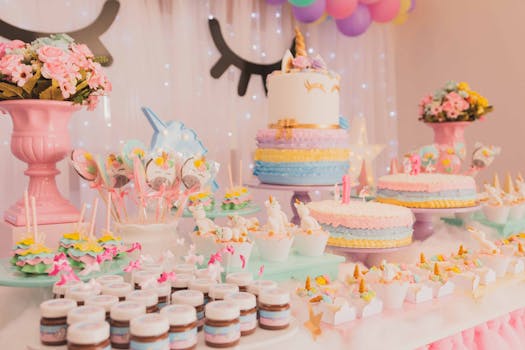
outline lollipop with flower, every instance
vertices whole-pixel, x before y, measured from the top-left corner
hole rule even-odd
[[[429,94],[422,99],[419,104],[418,109],[419,120],[430,123],[452,122],[461,121],[474,121],[481,118],[486,114],[492,111],[493,107],[489,104],[488,100],[477,92],[471,89],[467,83],[450,81],[442,88],[437,90],[433,95]]]

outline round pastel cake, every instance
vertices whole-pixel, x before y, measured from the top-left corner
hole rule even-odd
[[[254,173],[262,183],[285,185],[332,185],[341,182],[342,177],[349,169],[349,137],[347,131],[340,127],[339,102],[340,75],[328,69],[322,58],[318,56],[312,57],[307,55],[302,34],[296,31],[296,57],[288,51],[282,61],[281,70],[274,71],[267,77],[269,113],[267,129],[259,130],[256,137],[257,147],[254,158],[255,162]]]
[[[477,196],[475,180],[470,176],[449,174],[433,173],[422,173],[415,175],[400,173],[380,177],[378,181],[377,190],[377,202],[386,203],[404,206],[414,208],[455,208],[468,207],[477,205]]]
[[[353,248],[390,248],[404,246],[411,244],[412,240],[414,217],[410,209],[393,205],[355,200],[345,204],[339,201],[331,200],[325,200],[308,203],[308,207],[312,215],[326,231],[331,232],[328,241],[329,246]]]

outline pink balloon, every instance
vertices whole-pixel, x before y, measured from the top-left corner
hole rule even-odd
[[[390,21],[394,19],[397,15],[399,11],[401,5],[399,0],[381,0],[381,1],[373,4],[369,6],[370,13],[373,21],[381,23],[385,23]]]
[[[351,15],[355,10],[357,8],[358,0],[326,0],[326,12],[335,19],[340,19],[345,18]]]
[[[379,1],[381,0],[359,0],[359,1],[361,4],[370,5],[378,2]]]

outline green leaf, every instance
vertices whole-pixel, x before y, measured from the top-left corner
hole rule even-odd
[[[77,92],[83,89],[88,86],[88,84],[87,80],[82,81],[80,84],[79,83],[76,87],[76,90]]]
[[[13,96],[18,96],[23,98],[23,89],[20,87],[8,83],[2,82],[0,82],[0,93],[6,93],[11,94]]]
[[[26,93],[30,95],[38,80],[41,76],[41,72],[39,67],[31,79],[30,78],[22,88]]]

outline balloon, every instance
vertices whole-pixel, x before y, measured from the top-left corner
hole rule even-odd
[[[327,0],[326,5],[326,12],[330,15],[335,19],[341,19],[345,18],[349,16],[353,13],[357,6],[358,0]]]
[[[397,25],[398,25],[402,24],[406,22],[408,18],[409,17],[407,13],[401,13],[391,22],[393,23]]]
[[[411,4],[408,10],[408,13],[411,13],[415,8],[415,6],[416,0],[411,0]]]
[[[316,25],[323,23],[326,19],[327,21],[328,17],[325,11],[322,16],[314,22],[311,24]]]
[[[292,11],[296,19],[302,22],[309,23],[314,22],[323,16],[326,2],[326,0],[318,0],[309,6],[303,7],[299,7],[293,6]]]
[[[267,3],[271,5],[280,5],[287,1],[288,0],[266,0]]]
[[[408,18],[408,11],[410,8],[411,4],[411,0],[401,0],[400,3],[400,8],[398,14],[391,23],[398,24],[403,24]]]
[[[379,1],[381,0],[359,0],[359,1],[361,4],[370,5],[378,2]]]
[[[287,0],[293,5],[299,7],[303,7],[308,6],[314,3],[317,0]]]
[[[381,23],[385,23],[391,21],[396,17],[399,12],[400,6],[400,0],[383,0],[379,2],[369,6],[370,13],[373,21]]]
[[[372,22],[371,15],[367,6],[362,4],[359,4],[353,14],[347,18],[336,20],[337,27],[340,32],[347,36],[357,36],[365,32],[371,23]]]
[[[411,0],[400,0],[400,5],[399,14],[403,14],[407,13],[411,6]]]

